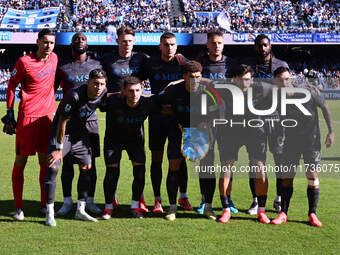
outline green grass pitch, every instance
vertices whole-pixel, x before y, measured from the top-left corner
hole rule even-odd
[[[51,228],[44,225],[45,218],[39,216],[39,171],[37,157],[31,157],[25,169],[24,200],[25,222],[13,222],[14,206],[11,183],[11,173],[15,155],[14,150],[15,137],[6,135],[1,132],[0,137],[0,184],[0,254],[229,254],[258,253],[269,254],[273,253],[292,254],[339,254],[340,246],[340,174],[334,174],[320,180],[321,192],[318,209],[318,216],[325,226],[318,228],[307,225],[307,215],[308,207],[306,193],[306,178],[295,179],[294,191],[289,212],[289,222],[279,226],[259,224],[254,217],[244,213],[252,201],[247,178],[234,179],[232,196],[235,204],[241,212],[233,215],[229,224],[220,224],[209,220],[194,212],[186,212],[179,210],[175,222],[167,222],[162,215],[145,214],[146,218],[141,220],[130,218],[129,211],[131,195],[132,168],[125,152],[121,162],[121,172],[117,193],[120,205],[110,221],[101,220],[97,223],[82,222],[74,220],[75,204],[73,212],[69,216],[57,219],[57,228]],[[335,121],[336,142],[333,148],[322,150],[323,157],[339,159],[324,160],[323,164],[340,164],[340,101],[328,101]],[[104,208],[103,180],[105,171],[103,155],[97,161],[98,180],[95,201],[100,207]],[[197,208],[200,202],[199,180],[189,175],[188,192],[191,203]],[[145,200],[150,209],[153,204],[153,195],[150,178],[150,154],[147,149]],[[272,203],[275,196],[275,178],[270,178],[267,205],[268,217],[273,218],[277,215],[272,209]],[[168,165],[164,159],[162,190],[163,203],[167,210],[168,202],[165,183]],[[62,203],[62,192],[59,172],[55,208],[59,209]],[[216,214],[221,215],[219,195],[217,187],[213,204]],[[244,149],[241,149],[238,165],[248,165],[247,156]],[[102,143],[105,125],[104,114],[99,113],[101,138]],[[320,124],[323,143],[327,129],[320,113]],[[73,200],[76,201],[76,183],[78,172],[77,170],[73,185]],[[0,103],[0,117],[5,114],[5,103]],[[268,163],[272,163],[272,156],[268,153]]]

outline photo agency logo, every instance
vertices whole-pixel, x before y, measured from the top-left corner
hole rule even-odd
[[[274,122],[279,122],[281,126],[285,128],[290,127],[296,127],[298,123],[297,119],[285,118],[287,115],[287,106],[294,105],[295,107],[295,115],[311,116],[312,115],[304,105],[311,100],[311,93],[307,88],[287,87],[279,88],[274,85],[268,85],[271,86],[270,92],[271,104],[265,109],[256,109],[256,103],[263,98],[254,97],[254,87],[249,87],[245,93],[237,86],[232,84],[217,82],[213,82],[208,88],[210,90],[204,89],[201,95],[201,115],[206,117],[209,113],[208,98],[212,98],[216,104],[216,98],[221,102],[219,107],[222,107],[222,101],[226,112],[228,107],[232,107],[232,117],[228,119],[224,118],[214,118],[212,121],[212,126],[215,127],[219,125],[227,125],[231,127],[237,126],[258,128],[264,126],[267,121],[273,128],[276,123]],[[229,106],[227,101],[231,99],[223,96],[227,91],[232,98],[232,105]],[[241,119],[238,117],[247,115],[248,112],[252,116],[257,116],[261,118],[247,118]],[[264,118],[273,114],[277,111],[280,118],[277,119],[273,118]],[[291,96],[293,95],[300,95],[297,97]]]

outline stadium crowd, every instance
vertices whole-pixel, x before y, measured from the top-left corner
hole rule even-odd
[[[10,77],[10,70],[8,69],[0,69],[0,86],[4,86],[3,85],[7,86],[7,82],[9,81]]]
[[[162,31],[170,29],[169,22],[168,12],[170,8],[170,1],[160,0],[151,0],[135,1],[133,0],[120,2],[116,1],[99,1],[95,0],[87,1],[82,1],[76,0],[73,4],[74,13],[71,18],[70,23],[72,28],[77,31],[99,30],[104,31],[109,24],[113,24],[118,28],[123,22],[133,27],[137,31]]]
[[[11,0],[7,1],[0,1],[0,7],[6,9],[7,7],[16,9],[21,10],[25,10],[40,9],[48,7],[55,7],[59,6],[60,2],[59,0],[53,0],[49,1],[45,0],[37,0],[33,1],[21,0]]]
[[[190,0],[183,0],[184,10],[184,15],[174,18],[174,24],[172,30],[187,32],[205,32],[209,29],[218,27],[217,18],[218,14],[224,11],[229,13],[231,30],[237,32],[320,32],[339,31],[340,27],[339,2],[332,0],[307,0],[301,1],[289,0],[279,1],[273,0],[269,1],[261,0],[233,0],[229,1],[221,0],[214,1]],[[67,29],[75,31],[106,31],[109,24],[118,27],[123,23],[128,24],[137,31],[162,31],[170,29],[170,22],[171,0],[150,0],[136,1],[132,0],[120,2],[111,0],[99,1],[100,0],[81,1],[77,0],[73,1],[73,13],[66,12],[63,1],[38,1],[12,0],[0,2],[0,21],[8,7],[27,10],[55,6],[60,6],[61,10],[58,20],[58,29]]]
[[[217,25],[216,14],[222,11],[229,12],[231,29],[236,32],[263,32],[267,31],[276,32],[320,32],[339,31],[340,21],[340,17],[339,12],[340,4],[335,1],[328,1],[324,0],[316,1],[300,1],[286,0],[282,1],[246,0],[237,0],[227,1],[221,0],[215,1],[187,0],[183,0],[184,8],[186,12],[185,17],[182,17],[181,24],[185,27],[193,27],[197,30],[205,29],[213,25]],[[200,12],[216,12],[213,16],[206,15],[204,16],[200,15]]]

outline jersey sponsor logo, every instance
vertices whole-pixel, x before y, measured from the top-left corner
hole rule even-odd
[[[69,104],[67,104],[64,109],[64,110],[67,114],[71,109],[71,105]]]
[[[182,75],[179,73],[170,73],[166,74],[162,73],[164,74],[156,74],[153,76],[155,80],[169,81],[173,81],[177,80],[182,79]]]
[[[92,115],[94,111],[90,111],[85,107],[87,106],[84,106],[80,108],[80,117],[83,118],[87,118]]]
[[[15,67],[11,74],[13,78],[17,73],[17,69],[16,71]]]
[[[133,73],[138,73],[140,67],[136,66],[136,67],[118,68],[113,69],[113,74],[117,75],[115,76],[124,75],[122,76],[131,75]]]
[[[254,76],[254,78],[274,78],[274,75],[272,74],[259,73],[255,73]]]
[[[41,79],[52,74],[55,74],[56,69],[54,68],[51,68],[44,70],[36,74],[35,77],[37,79]]]
[[[204,74],[203,77],[208,78],[212,80],[215,80],[226,79],[225,73],[211,73],[207,74]]]
[[[117,116],[117,121],[120,123],[133,124],[137,124],[143,122],[144,122],[144,117],[127,117],[119,116],[118,118]]]

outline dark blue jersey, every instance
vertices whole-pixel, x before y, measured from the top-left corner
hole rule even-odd
[[[274,57],[273,57],[268,61],[261,62],[255,57],[251,57],[245,59],[241,61],[241,64],[246,64],[250,66],[251,66],[254,71],[254,75],[252,76],[255,78],[263,78],[270,79],[274,78],[274,71],[279,67],[285,67],[289,68],[288,64],[284,61],[281,60]]]
[[[137,106],[133,108],[127,105],[126,98],[119,94],[117,95],[112,95],[107,99],[106,106],[106,126],[105,137],[110,140],[122,142],[127,142],[136,141],[144,138],[144,132],[143,123],[150,113],[159,109],[159,107],[155,99],[156,96],[148,97],[141,97],[139,102]]]
[[[139,52],[132,52],[131,56],[127,58],[120,57],[118,52],[109,52],[103,56],[102,60],[102,64],[104,68],[107,73],[108,79],[108,83],[107,87],[109,92],[119,92],[123,88],[124,82],[124,78],[130,75],[139,77],[141,80],[145,80],[146,76],[144,70],[145,64],[148,57],[146,54]]]
[[[202,94],[204,94],[204,85],[202,84],[199,88],[197,92],[188,92],[185,88],[185,81],[175,85],[170,86],[160,95],[158,99],[161,104],[170,104],[173,111],[175,121],[183,127],[196,127],[199,123],[204,122],[209,122],[209,118],[210,119],[215,117],[218,118],[221,105],[216,104],[210,97],[207,97],[207,115],[202,115]]]
[[[86,83],[89,77],[90,72],[95,69],[102,69],[102,66],[100,62],[88,56],[86,61],[82,62],[76,61],[72,58],[66,58],[62,60],[58,67],[58,74],[60,81],[60,85],[63,89],[63,96],[65,97],[70,90]]]
[[[54,122],[58,123],[59,115],[69,119],[66,129],[66,133],[73,137],[82,137],[88,135],[88,131],[86,125],[88,118],[95,113],[96,109],[101,107],[104,104],[106,96],[106,88],[100,96],[93,99],[88,98],[87,93],[87,85],[85,84],[76,88],[72,89],[60,105],[59,109],[55,117]]]
[[[170,82],[182,79],[183,73],[182,67],[179,63],[176,58],[170,62],[166,62],[162,60],[160,55],[156,55],[149,58],[145,67],[145,71],[150,82],[151,90],[153,94],[157,94],[164,90],[164,89]]]
[[[199,61],[201,64],[203,68],[202,72],[202,76],[211,80],[220,80],[224,79],[231,78],[229,72],[230,66],[235,63],[235,61],[228,57],[223,55],[221,60],[216,62],[214,62],[210,60],[208,55],[203,56]]]
[[[82,62],[76,61],[72,58],[68,57],[68,58],[63,59],[58,67],[57,74],[60,81],[60,86],[63,90],[63,98],[74,88],[78,87],[86,83],[89,77],[90,72],[95,69],[103,69],[99,61],[92,58],[92,57],[88,56],[86,61]],[[88,121],[97,121],[97,114],[95,113],[89,117]],[[95,131],[91,126],[88,125],[89,132],[94,133],[98,132],[97,128]]]
[[[306,115],[295,106],[295,104],[287,104],[286,113],[287,113],[284,117],[281,113],[281,119],[294,119],[297,123],[297,127],[289,127],[285,128],[285,132],[286,136],[290,136],[295,138],[304,140],[304,143],[309,146],[315,148],[315,143],[320,144],[320,133],[318,113],[318,106],[321,107],[325,104],[325,100],[323,96],[316,93],[312,90],[308,89],[311,94],[311,99],[302,105],[312,114],[310,115]],[[299,93],[295,93],[290,99],[304,98],[306,94]],[[319,151],[321,148],[319,144]]]

